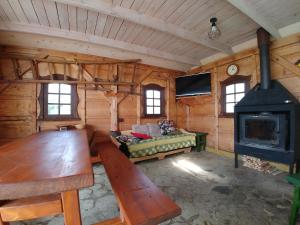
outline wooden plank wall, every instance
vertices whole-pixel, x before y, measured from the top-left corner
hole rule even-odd
[[[191,73],[198,72],[205,72],[210,71],[212,74],[212,94],[209,96],[200,96],[187,98],[177,101],[177,121],[183,121],[183,118],[188,118],[185,127],[190,130],[208,132],[208,146],[218,150],[233,151],[233,119],[219,116],[221,110],[220,97],[221,92],[220,82],[230,77],[226,73],[227,66],[232,63],[238,64],[240,69],[239,75],[251,76],[251,88],[260,80],[259,73],[259,60],[258,49],[251,49],[226,58],[194,69],[190,71]],[[271,46],[271,56],[273,60],[271,62],[272,79],[275,79],[282,83],[288,90],[300,100],[300,68],[298,68],[294,65],[300,58],[300,34],[273,42]]]
[[[10,86],[4,85],[0,85],[0,144],[10,141],[16,138],[27,136],[39,130],[47,130],[56,129],[57,125],[66,124],[77,124],[82,123],[96,131],[96,137],[97,141],[107,140],[111,124],[111,113],[110,109],[111,99],[104,92],[92,90],[86,90],[84,85],[77,85],[79,100],[78,111],[81,121],[39,121],[38,118],[40,108],[37,100],[40,90],[40,84],[11,84]],[[118,67],[120,81],[134,82],[138,83],[135,92],[139,92],[143,84],[155,83],[165,87],[166,93],[166,106],[167,118],[176,120],[175,86],[174,77],[182,72],[165,69],[157,67],[140,64],[124,64]],[[141,117],[140,104],[140,96],[123,94],[118,97],[118,109],[119,130],[131,129],[132,124],[140,123],[157,122],[158,119],[144,119]],[[41,58],[45,57],[59,59],[97,60],[106,60],[104,58],[81,54],[70,53],[41,49],[37,49],[8,46],[2,46],[2,52],[15,53],[27,55],[34,55]],[[96,77],[103,80],[113,80],[111,71],[116,69],[114,65],[86,65],[83,76],[87,77],[91,74]],[[15,75],[13,67],[12,61],[3,57],[0,61],[0,77],[7,79],[13,79]],[[64,66],[60,64],[55,64],[49,68],[47,63],[39,63],[39,71],[41,76],[45,76],[53,73],[64,74]],[[72,77],[77,77],[78,73],[78,66],[71,64],[66,67],[66,74]],[[21,72],[25,71],[31,64],[27,61],[18,61],[19,63]],[[124,87],[118,86],[119,91],[130,91],[130,87]],[[32,72],[28,71],[24,76],[26,78],[32,77]],[[110,85],[104,85],[104,88],[110,88]]]

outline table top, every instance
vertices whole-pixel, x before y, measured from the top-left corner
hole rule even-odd
[[[26,197],[42,195],[53,193],[58,193],[90,186],[93,185],[93,174],[90,160],[87,136],[85,130],[71,130],[69,131],[50,131],[38,133],[7,144],[0,147],[0,200],[16,199]]]

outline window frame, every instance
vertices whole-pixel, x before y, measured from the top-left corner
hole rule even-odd
[[[79,97],[77,91],[77,85],[75,84],[70,84],[61,82],[65,78],[61,75],[55,74],[54,80],[48,83],[45,83],[41,84],[41,89],[39,99],[40,109],[39,120],[48,121],[54,121],[75,120],[80,120],[77,109],[78,107],[79,101]],[[67,104],[67,105],[71,105],[71,114],[69,115],[49,115],[48,112],[48,84],[52,84],[50,83],[54,83],[65,84],[70,85],[71,89],[71,104]],[[68,78],[65,80],[73,80],[72,78]],[[56,82],[55,83],[56,80],[60,82]],[[47,77],[43,78],[46,79]]]
[[[244,83],[245,85],[245,94],[249,91],[250,87],[250,84],[251,76],[236,75],[231,77],[230,77],[227,79],[221,82],[220,81],[221,89],[221,96],[220,100],[221,104],[221,111],[219,116],[222,117],[224,117],[233,118],[234,114],[234,112],[232,113],[227,113],[226,110],[226,87],[233,84]],[[235,92],[231,94],[236,94],[241,92]]]
[[[154,118],[165,117],[165,88],[156,84],[149,84],[143,86],[143,114],[142,112],[143,118]],[[159,91],[160,93],[160,114],[147,114],[147,100],[146,93],[148,90],[152,90]]]

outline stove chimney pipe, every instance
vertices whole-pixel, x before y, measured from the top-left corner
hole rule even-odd
[[[260,27],[257,31],[257,36],[258,44],[260,55],[260,63],[261,83],[261,88],[265,90],[269,89],[270,87],[271,79],[270,62],[269,47],[269,43],[270,35],[265,29],[261,28]]]

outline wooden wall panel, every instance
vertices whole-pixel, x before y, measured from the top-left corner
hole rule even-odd
[[[28,84],[23,85],[17,84],[5,85],[1,84],[0,87],[1,94],[0,95],[0,143],[5,143],[16,138],[27,136],[35,132],[36,128],[36,109],[35,98],[36,90],[34,85]]]
[[[29,135],[40,130],[56,130],[58,125],[84,124],[95,132],[96,141],[103,141],[109,139],[109,132],[111,128],[111,114],[110,103],[113,98],[105,95],[104,92],[93,90],[86,90],[84,85],[78,85],[77,89],[79,98],[78,111],[81,120],[71,121],[41,121],[37,120],[40,109],[37,99],[41,88],[41,84],[22,84],[8,86],[4,85],[0,85],[0,144],[21,137]],[[158,84],[166,88],[166,106],[167,118],[176,119],[175,85],[174,78],[180,72],[142,64],[120,64],[106,65],[87,65],[83,66],[83,78],[90,80],[94,78],[113,81],[118,71],[119,81],[134,82],[143,85],[150,83]],[[128,95],[124,94],[117,97],[119,102],[125,95],[125,97],[118,106],[119,130],[126,130],[131,129],[132,125],[138,123],[154,123],[163,118],[151,119],[145,119],[141,118],[140,99],[138,95]],[[72,60],[95,60],[99,61],[107,60],[107,58],[42,49],[8,46],[2,46],[3,53],[19,54],[29,56],[31,55],[40,58],[54,59],[59,60],[63,59]],[[70,64],[65,66],[62,64],[38,63],[39,76],[47,76],[54,73],[66,75],[78,79],[79,73],[79,66],[75,64]],[[15,79],[15,73],[12,60],[0,58],[0,78],[5,79]],[[28,79],[33,77],[30,67],[30,61],[22,60],[18,60],[19,69],[21,73],[28,70],[24,77]],[[118,86],[119,91],[130,92],[130,86]],[[111,89],[110,85],[103,85],[104,88]]]
[[[234,135],[233,118],[224,118],[219,115],[221,110],[220,99],[221,90],[220,89],[220,82],[230,77],[226,73],[226,69],[229,64],[234,63],[239,65],[239,75],[251,76],[251,81],[250,86],[253,87],[256,83],[260,81],[259,73],[260,69],[259,60],[258,49],[251,49],[217,61],[195,68],[190,71],[191,73],[212,71],[212,96],[203,96],[193,97],[177,100],[177,121],[185,122],[184,118],[188,117],[186,127],[191,130],[201,131],[209,133],[208,138],[208,146],[221,150],[229,151],[233,151]],[[273,42],[271,46],[271,56],[277,55],[288,61],[286,67],[276,62],[271,61],[271,78],[277,80],[282,84],[295,96],[300,100],[300,76],[298,76],[292,72],[291,67],[295,67],[295,63],[300,59],[300,34]],[[211,106],[216,103],[216,107]]]

